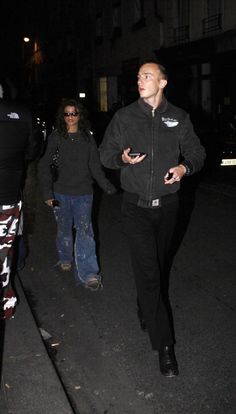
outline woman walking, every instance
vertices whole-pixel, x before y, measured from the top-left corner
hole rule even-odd
[[[62,271],[70,271],[74,262],[77,283],[91,290],[98,290],[101,286],[101,277],[98,264],[91,215],[93,199],[93,185],[94,179],[107,194],[114,194],[116,190],[106,177],[101,165],[97,148],[95,141],[89,129],[89,124],[82,104],[73,99],[67,99],[62,101],[57,113],[56,128],[49,137],[46,151],[39,164],[39,175],[45,202],[48,206],[53,207],[57,226],[56,244],[59,258],[58,265]],[[51,173],[52,159],[58,164],[57,178],[53,177]]]

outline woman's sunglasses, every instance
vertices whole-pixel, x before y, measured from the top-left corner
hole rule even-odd
[[[65,112],[64,115],[64,117],[68,117],[72,116],[75,117],[79,115],[79,112]]]

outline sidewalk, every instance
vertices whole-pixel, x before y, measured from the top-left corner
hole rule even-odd
[[[20,301],[14,318],[6,322],[5,333],[5,341],[3,359],[2,384],[0,394],[0,414],[69,414],[74,413],[52,363],[49,357],[23,291],[21,285],[19,278],[17,278],[16,283],[17,291]]]

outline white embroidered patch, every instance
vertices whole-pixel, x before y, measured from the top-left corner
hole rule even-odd
[[[19,119],[19,115],[16,113],[12,112],[6,115],[8,116],[8,117],[12,119]]]
[[[175,119],[162,117],[162,121],[168,126],[166,127],[174,127],[178,125],[180,123]]]

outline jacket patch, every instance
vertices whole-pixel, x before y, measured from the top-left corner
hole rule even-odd
[[[19,115],[16,113],[12,112],[6,115],[8,116],[8,117],[12,119],[19,119]]]
[[[180,123],[175,119],[171,118],[167,117],[169,118],[162,117],[162,121],[165,123],[167,127],[174,127],[178,125]]]

